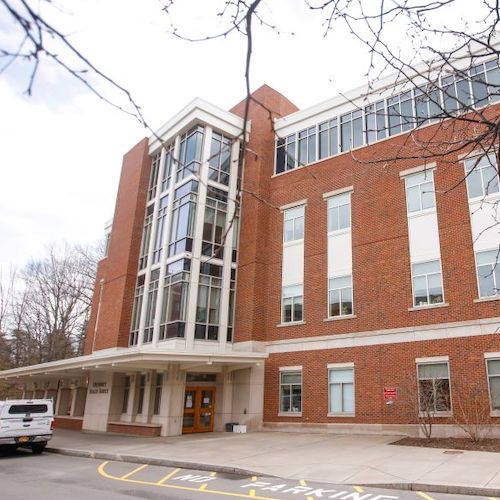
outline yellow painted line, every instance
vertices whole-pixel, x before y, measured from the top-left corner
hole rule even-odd
[[[132,476],[134,474],[142,470],[148,466],[149,465],[145,464],[140,466],[126,474],[120,477],[121,480],[125,480]]]
[[[174,476],[179,470],[178,468],[176,469],[175,469],[168,474],[155,484],[160,485],[161,485],[168,480]]]
[[[417,491],[416,494],[427,500],[434,500],[434,498],[430,496],[423,492],[419,491]]]
[[[300,480],[299,483],[301,486],[305,486],[307,485],[305,480]]]
[[[364,492],[363,488],[359,486],[354,486],[354,489],[358,492],[360,493]]]
[[[207,486],[207,483],[204,483],[204,484],[200,486],[199,490],[202,491],[206,490]]]
[[[314,500],[313,497],[309,496],[305,499],[308,500]]]
[[[257,479],[257,476],[252,476],[252,481],[257,481],[258,477]]]
[[[218,472],[211,472],[210,475],[211,477],[215,477],[217,473]]]
[[[170,483],[166,484],[159,484],[156,482],[147,481],[143,480],[125,479],[108,474],[105,470],[106,465],[110,463],[110,461],[105,461],[98,466],[97,471],[102,477],[107,479],[151,486],[166,488],[176,489],[185,491],[200,492],[200,489],[186,486],[176,485]],[[257,496],[255,494],[255,490],[250,490],[249,494],[205,489],[203,492],[218,495],[236,498],[254,498],[258,500],[278,500],[274,498]]]

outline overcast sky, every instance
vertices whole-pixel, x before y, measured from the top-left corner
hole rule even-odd
[[[60,241],[87,243],[95,241],[102,236],[104,223],[112,217],[119,177],[122,155],[148,133],[135,120],[99,100],[75,80],[48,64],[42,64],[30,98],[24,92],[28,84],[29,68],[25,62],[17,62],[0,76],[1,136],[0,161],[0,268],[21,267],[31,258],[39,257],[49,243]],[[159,0],[59,0],[58,9],[48,11],[49,17],[94,64],[131,92],[149,122],[156,129],[195,97],[201,97],[224,109],[228,109],[244,97],[245,38],[237,33],[225,39],[200,43],[190,43],[177,39],[168,33],[171,21],[186,35],[204,35],[220,31],[212,1],[178,0],[174,18],[164,15]],[[262,8],[262,12],[280,27],[281,35],[256,26],[251,78],[253,90],[266,83],[285,95],[300,108],[305,108],[365,82],[368,59],[366,50],[339,28],[324,39],[321,14],[313,15],[305,9],[303,0],[286,0],[286,4],[269,0]],[[10,20],[0,6],[0,43],[14,37]],[[102,87],[111,99],[119,101],[119,96]]]

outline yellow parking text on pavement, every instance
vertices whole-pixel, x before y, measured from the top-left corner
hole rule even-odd
[[[426,500],[435,500],[431,496],[426,494],[426,493],[419,491],[417,491],[416,494],[420,496]]]
[[[354,486],[354,489],[358,492],[360,493],[364,492],[363,488],[359,486]]]

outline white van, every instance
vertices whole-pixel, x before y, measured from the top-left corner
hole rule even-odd
[[[48,442],[52,437],[54,424],[53,403],[51,399],[37,399],[35,400],[12,400],[0,401],[0,447],[8,447],[12,449],[19,447],[24,447],[31,448],[34,454],[41,454]]]

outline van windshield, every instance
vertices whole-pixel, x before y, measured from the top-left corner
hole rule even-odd
[[[17,414],[38,413],[47,413],[48,409],[47,404],[32,404],[34,405],[26,404],[19,404],[10,406],[8,414]]]

